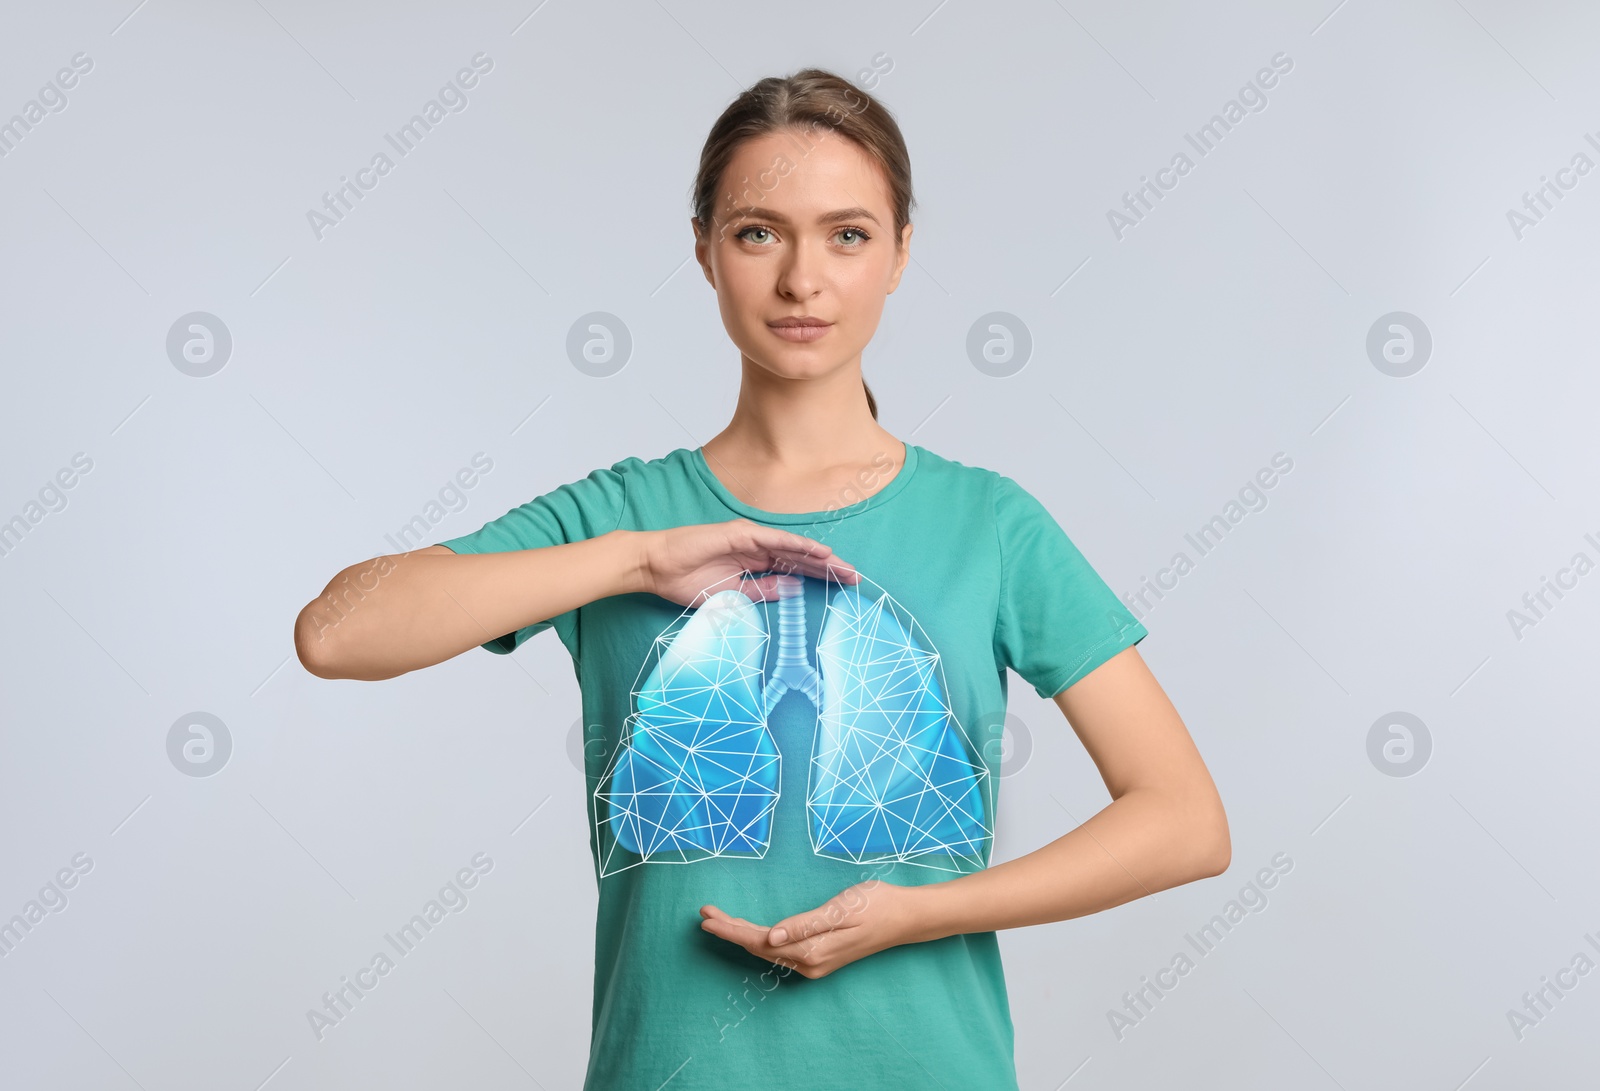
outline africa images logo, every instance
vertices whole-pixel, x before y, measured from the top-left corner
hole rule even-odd
[[[493,69],[495,61],[481,50],[471,58],[470,67],[463,67],[439,91],[436,97],[426,101],[419,113],[414,115],[393,133],[385,133],[384,138],[400,158],[408,156],[447,115],[464,111],[469,104],[467,91],[477,86],[480,77]],[[354,181],[342,174],[340,186],[323,194],[322,209],[307,209],[306,218],[315,238],[320,242],[332,226],[342,223],[357,201],[365,200],[366,192],[373,190],[396,166],[386,151],[380,150],[373,154],[369,165],[356,171]]]

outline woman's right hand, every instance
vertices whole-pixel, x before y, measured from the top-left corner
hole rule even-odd
[[[782,574],[803,575],[845,583],[859,583],[860,576],[850,564],[833,556],[831,547],[801,535],[739,518],[724,522],[688,525],[662,530],[637,532],[641,535],[640,564],[646,591],[687,607],[698,606],[708,590],[713,594],[742,573],[772,573],[758,578],[748,577],[735,586],[753,600],[779,598],[778,579]]]

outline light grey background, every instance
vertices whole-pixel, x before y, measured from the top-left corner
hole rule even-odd
[[[75,857],[89,870],[0,960],[0,1083],[9,1088],[577,1087],[587,1058],[594,890],[572,733],[580,707],[568,656],[552,633],[504,659],[481,651],[384,683],[316,680],[292,656],[293,617],[338,568],[377,554],[480,452],[494,463],[427,537],[453,537],[599,465],[703,443],[732,413],[738,361],[691,254],[687,189],[708,125],[744,85],[814,63],[848,76],[890,60],[873,85],[906,132],[919,202],[912,262],[864,364],[890,431],[948,457],[1009,473],[1042,499],[1117,592],[1133,595],[1184,552],[1194,564],[1148,612],[1144,652],[1200,744],[1232,820],[1230,872],[1083,919],[1002,933],[1025,1089],[1138,1087],[1508,1089],[1592,1081],[1600,975],[1586,975],[1520,1038],[1507,1014],[1600,939],[1593,680],[1600,592],[1593,366],[1600,176],[1580,176],[1537,224],[1516,230],[1507,213],[1600,138],[1599,8],[1574,2],[1108,3],[363,5],[123,2],[7,6],[0,41],[0,122],[19,112],[79,52],[94,65],[0,160],[1,519],[28,523],[0,561],[5,650],[0,922],[22,913]],[[1012,739],[995,859],[1030,852],[1109,802],[1092,764],[1055,708],[1012,679]],[[306,217],[480,51],[495,62],[467,98],[320,240]],[[494,862],[467,898],[319,1041],[306,1017],[479,852]],[[221,320],[233,346],[220,372],[193,378],[168,358],[168,330],[193,311]],[[585,375],[565,348],[574,321],[596,310],[614,316],[633,348],[615,375]],[[966,350],[973,322],[996,311],[1032,338],[1032,356],[1011,376],[986,375]],[[1409,377],[1387,375],[1368,353],[1369,330],[1395,311],[1431,334],[1431,353]],[[1186,142],[1280,52],[1294,67],[1203,157]],[[1186,943],[1281,852],[1294,866],[1207,956]],[[1106,213],[1186,149],[1195,168],[1119,240]],[[1107,1015],[1183,950],[1197,965],[1120,1036]],[[1588,558],[1530,627],[1509,616],[1580,554]],[[232,752],[177,749],[196,711],[222,722]],[[1232,511],[1226,538],[1204,556],[1186,536]],[[1249,482],[1281,452],[1293,465],[1253,501]],[[1410,777],[1395,712],[1420,720]],[[81,453],[93,466],[58,494],[45,487]]]

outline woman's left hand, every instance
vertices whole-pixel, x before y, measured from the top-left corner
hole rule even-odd
[[[805,978],[817,979],[870,954],[910,941],[915,934],[917,917],[912,901],[912,889],[873,878],[853,885],[815,909],[790,916],[769,927],[733,917],[713,905],[701,906],[702,929],[745,948],[748,952],[778,964],[794,966]]]

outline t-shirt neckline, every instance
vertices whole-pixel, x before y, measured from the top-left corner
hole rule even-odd
[[[888,501],[908,484],[917,467],[919,447],[903,440],[905,454],[903,464],[887,485],[864,499],[835,509],[798,513],[766,511],[746,503],[736,497],[711,470],[702,449],[698,447],[691,450],[690,457],[702,481],[724,506],[756,522],[783,524],[812,523],[846,518],[877,507]]]

